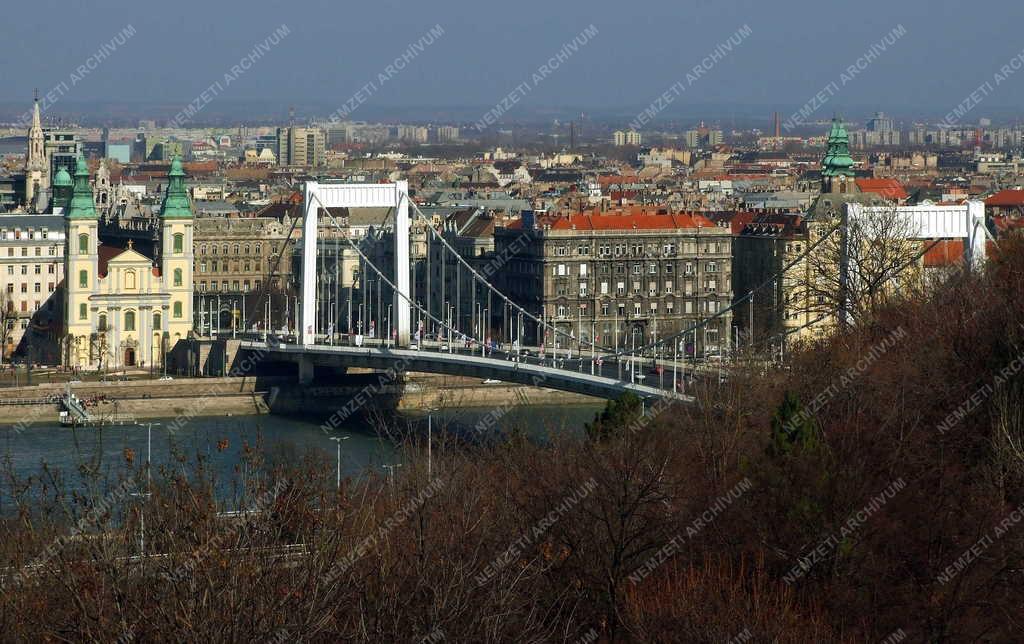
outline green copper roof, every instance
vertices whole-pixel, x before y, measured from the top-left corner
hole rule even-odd
[[[90,187],[88,170],[84,157],[78,157],[74,178],[72,194],[66,217],[70,219],[96,219],[97,215],[94,204],[92,188]]]
[[[61,167],[56,174],[53,183],[53,187],[69,187],[73,185],[72,180],[70,175],[64,167]]]
[[[184,184],[185,174],[180,159],[175,157],[170,167],[168,185],[160,214],[162,218],[178,219],[191,219],[193,215],[187,191]]]
[[[842,176],[854,177],[853,169],[854,161],[850,155],[849,148],[849,137],[840,119],[833,119],[832,126],[827,143],[827,152],[822,161],[822,174],[827,177]]]

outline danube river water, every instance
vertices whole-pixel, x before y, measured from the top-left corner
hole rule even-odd
[[[402,456],[390,440],[380,437],[371,425],[348,421],[329,433],[317,423],[271,415],[197,418],[171,432],[169,426],[171,419],[155,420],[151,429],[145,424],[66,429],[56,424],[37,423],[18,432],[9,425],[0,428],[0,469],[5,479],[10,472],[18,479],[42,475],[46,468],[59,472],[67,488],[77,489],[83,485],[79,473],[83,467],[113,481],[133,466],[137,468],[146,462],[147,449],[151,449],[154,472],[171,468],[188,469],[200,456],[227,494],[244,466],[243,449],[259,445],[268,457],[295,460],[309,454],[322,460],[334,475],[337,462],[337,444],[331,437],[349,437],[342,442],[341,468],[343,477],[358,477],[374,471],[384,473],[384,466],[400,463]],[[477,427],[480,434],[519,429],[540,440],[549,433],[579,433],[601,405],[584,405],[515,407],[505,410],[466,408],[431,413],[432,430],[458,429],[463,435]],[[425,428],[425,414],[407,414],[393,422],[391,426]],[[151,448],[147,443],[151,430]]]

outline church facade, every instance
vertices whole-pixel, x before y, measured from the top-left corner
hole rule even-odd
[[[65,266],[66,306],[64,365],[88,370],[155,367],[164,364],[168,353],[192,331],[193,274],[193,212],[184,182],[185,175],[179,158],[172,162],[167,189],[160,213],[159,261],[136,250],[130,240],[124,248],[102,243],[99,237],[99,212],[84,159],[79,158],[70,198],[64,212],[66,239]]]

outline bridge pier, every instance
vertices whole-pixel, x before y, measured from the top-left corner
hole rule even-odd
[[[312,384],[314,379],[314,365],[312,359],[307,355],[300,355],[297,363],[298,365],[298,376],[299,384],[304,385]]]

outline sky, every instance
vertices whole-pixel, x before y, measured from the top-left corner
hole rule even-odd
[[[1024,105],[1024,65],[995,85],[993,75],[1024,51],[1019,27],[1024,21],[1024,3],[1017,1],[900,0],[847,2],[792,0],[643,0],[639,2],[555,0],[496,3],[464,0],[347,2],[334,0],[249,0],[245,2],[118,0],[91,2],[36,0],[5,4],[0,102],[29,101],[36,86],[44,94],[64,85],[52,107],[83,102],[163,102],[184,107],[219,81],[216,99],[231,102],[265,101],[339,108],[358,99],[358,111],[400,107],[479,107],[480,115],[504,102],[509,110],[557,107],[636,114],[674,86],[681,89],[665,111],[712,105],[749,109],[779,109],[787,116],[835,83],[825,109],[923,110],[944,115],[986,82],[992,86],[970,118]],[[686,75],[741,29],[748,35],[694,79]],[[895,41],[844,83],[842,74],[888,35]],[[547,61],[589,28],[591,34],[554,68],[537,73]],[[132,33],[99,63],[89,58],[127,28]],[[387,68],[416,42],[423,46],[400,70]],[[231,69],[263,43],[261,55],[237,75]],[[283,26],[288,34],[268,46],[267,38]],[[428,45],[422,39],[438,25],[444,31]],[[89,62],[86,75],[74,71]]]

